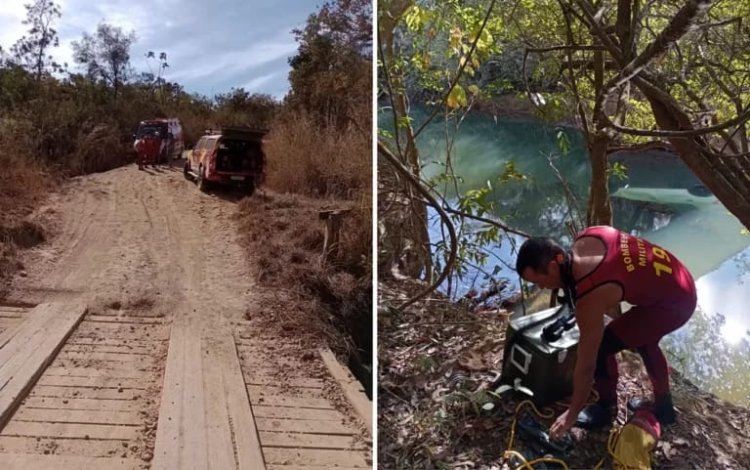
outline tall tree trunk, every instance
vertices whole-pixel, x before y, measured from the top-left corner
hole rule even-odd
[[[594,110],[593,121],[594,128],[593,132],[587,135],[588,147],[592,170],[591,183],[587,213],[587,225],[612,225],[612,211],[608,188],[607,163],[608,147],[611,139],[604,129],[604,122],[603,115],[605,111],[603,102],[600,106],[596,106]],[[594,56],[594,84],[596,96],[600,96],[604,88],[604,75],[605,63],[602,51],[595,51]],[[595,38],[594,44],[599,44],[599,41]]]
[[[429,280],[432,276],[432,263],[428,225],[428,214],[426,204],[416,197],[414,189],[405,181],[403,191],[411,200],[411,208],[406,226],[402,234],[413,243],[413,247],[406,247],[407,253],[397,253],[401,258],[402,269],[406,275],[416,278],[422,275]],[[384,59],[391,73],[388,77],[392,94],[394,113],[397,118],[403,118],[408,116],[408,107],[404,84],[401,76],[392,65],[396,63],[397,59],[394,48],[394,37],[393,32],[398,20],[413,2],[409,0],[397,0],[386,6],[388,14],[382,16],[379,22],[380,36],[383,46]],[[395,134],[400,137],[399,142],[405,145],[398,156],[417,178],[421,180],[421,168],[419,154],[414,137],[413,129],[410,122],[400,125],[404,120],[399,119]]]
[[[596,132],[589,140],[589,151],[591,163],[592,175],[587,214],[587,225],[612,225],[612,208],[609,194],[607,168],[607,161],[608,149],[610,142],[609,136],[603,132]]]

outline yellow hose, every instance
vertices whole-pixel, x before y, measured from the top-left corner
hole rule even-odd
[[[515,430],[519,413],[522,407],[527,405],[530,406],[539,417],[547,419],[554,416],[554,412],[551,410],[546,413],[540,412],[534,404],[529,400],[525,400],[517,405],[511,427],[511,432],[507,448],[509,449],[504,454],[504,458],[508,459],[514,456],[518,458],[522,462],[520,466],[515,468],[514,470],[524,469],[529,470],[534,470],[533,466],[539,463],[555,463],[561,465],[564,470],[569,470],[567,464],[561,459],[549,457],[543,457],[528,461],[523,455],[516,451],[512,450],[515,436]]]
[[[547,457],[539,458],[529,461],[520,453],[512,449],[515,437],[515,430],[519,413],[524,406],[530,406],[537,416],[546,419],[554,417],[554,410],[549,410],[545,413],[540,412],[536,406],[529,400],[524,400],[517,405],[511,427],[511,431],[508,443],[507,449],[504,453],[503,458],[508,459],[515,457],[522,461],[520,466],[514,468],[513,470],[525,469],[526,470],[534,470],[533,466],[539,463],[554,463],[562,466],[564,470],[569,470],[568,465],[562,460],[557,458]],[[613,461],[617,470],[638,470],[631,467],[629,467],[620,460],[615,453],[615,448],[621,428],[613,428],[610,432],[607,444],[607,450]],[[600,470],[606,459],[605,455],[594,468],[594,470]],[[596,395],[594,399],[599,399]]]

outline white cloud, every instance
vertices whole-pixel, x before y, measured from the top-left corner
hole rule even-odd
[[[24,1],[14,0],[4,0],[2,9],[0,11],[0,46],[7,51],[19,39],[24,35],[27,27],[21,23],[25,18],[26,11],[23,5]]]
[[[255,44],[243,50],[223,52],[209,51],[204,55],[193,60],[191,66],[182,69],[170,75],[172,80],[194,80],[207,77],[214,77],[218,74],[226,76],[230,76],[249,69],[255,68],[281,58],[285,58],[293,54],[297,48],[297,44],[291,41],[287,43],[263,43]]]
[[[254,78],[241,87],[251,93],[257,92],[257,88],[264,84],[268,83],[279,75],[279,72],[274,72],[267,74]]]
[[[148,65],[144,56],[147,51],[166,52],[170,66],[166,74],[167,79],[179,82],[189,92],[210,93],[227,91],[232,87],[244,86],[257,92],[283,96],[288,88],[287,76],[289,68],[286,58],[294,55],[297,49],[291,30],[302,26],[309,14],[316,10],[319,3],[308,0],[261,1],[229,0],[215,0],[210,4],[200,0],[55,0],[61,6],[62,18],[55,23],[61,46],[50,51],[58,62],[67,62],[71,71],[77,70],[72,61],[72,41],[80,39],[84,32],[93,33],[100,22],[104,21],[126,31],[135,30],[138,39],[131,49],[131,63],[139,71],[148,71]],[[24,4],[31,0],[0,0],[0,45],[7,50],[27,29],[21,22],[25,16]]]

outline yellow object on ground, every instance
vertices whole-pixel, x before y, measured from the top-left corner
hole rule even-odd
[[[639,410],[621,429],[618,433],[611,434],[608,446],[614,461],[614,468],[618,470],[651,470],[651,452],[654,448],[660,436],[660,424],[651,412],[644,410]]]

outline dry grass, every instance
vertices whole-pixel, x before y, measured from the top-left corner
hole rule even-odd
[[[287,112],[277,119],[266,143],[268,165],[266,186],[280,193],[290,192],[322,199],[330,199],[335,209],[345,206],[353,209],[347,218],[347,229],[342,231],[341,244],[342,257],[336,261],[341,268],[360,276],[370,276],[372,261],[371,253],[372,239],[372,201],[371,186],[372,182],[371,135],[362,133],[356,125],[342,132],[330,126],[322,126],[304,114]],[[317,234],[313,231],[303,238],[302,248],[312,248],[323,243],[322,233]],[[362,115],[357,117],[359,122],[370,123],[369,115],[363,110]],[[279,200],[273,204],[294,204],[294,200]],[[274,223],[287,224],[287,220]]]
[[[269,136],[266,145],[268,164],[267,186],[279,192],[285,192],[292,188],[294,192],[322,198],[331,197],[352,200],[370,192],[372,176],[372,159],[371,134],[364,134],[354,127],[345,132],[329,127],[322,126],[304,114],[296,113],[287,113],[277,119]]]
[[[282,337],[292,333],[306,341],[327,344],[342,357],[360,356],[360,361],[370,364],[372,337],[372,310],[371,299],[372,287],[370,275],[369,260],[351,253],[359,242],[349,241],[343,235],[341,256],[323,261],[324,224],[319,219],[318,211],[330,208],[332,202],[295,195],[270,193],[265,196],[246,198],[240,205],[240,227],[247,250],[257,268],[256,278],[261,287],[258,291],[267,297],[259,300],[262,314],[253,320],[260,323],[255,327],[268,331],[277,331]],[[364,216],[364,210],[353,210],[343,224],[342,232],[357,233],[353,225],[362,223],[358,218]],[[284,301],[278,298],[280,292]]]
[[[35,162],[19,141],[0,128],[0,146],[3,150],[0,154],[0,222],[0,299],[7,293],[9,280],[14,273],[22,268],[17,256],[19,249],[33,246],[43,241],[47,237],[44,228],[24,219],[55,184],[57,180],[51,176],[49,171],[40,164]]]
[[[132,162],[134,154],[127,149],[120,141],[119,131],[114,123],[93,125],[88,128],[82,128],[78,133],[75,144],[76,150],[67,162],[66,165],[72,175],[78,175],[106,171]]]

